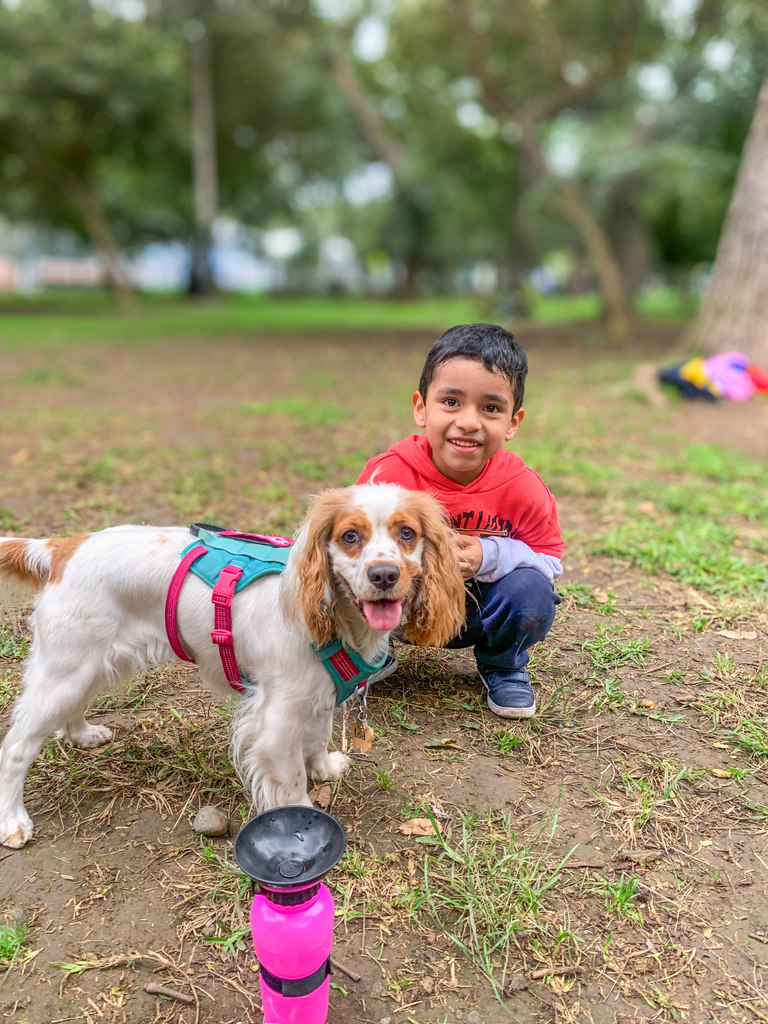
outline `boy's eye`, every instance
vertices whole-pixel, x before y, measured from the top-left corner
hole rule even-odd
[[[454,407],[458,406],[458,401],[454,398],[445,398],[443,404],[449,407]]]
[[[485,407],[487,412],[493,413],[497,413],[501,411],[500,410],[498,406],[494,405],[489,405]]]

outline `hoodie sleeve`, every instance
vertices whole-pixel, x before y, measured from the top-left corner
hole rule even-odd
[[[536,552],[522,541],[513,538],[491,537],[480,538],[483,555],[483,561],[476,577],[481,582],[494,582],[516,569],[524,567],[533,569],[539,572],[552,583],[562,574],[562,567],[558,557]]]

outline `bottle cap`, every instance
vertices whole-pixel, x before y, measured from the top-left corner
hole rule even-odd
[[[254,880],[270,888],[287,888],[302,887],[321,878],[339,861],[346,847],[346,837],[342,826],[333,816],[319,809],[302,805],[276,808],[258,815],[246,823],[235,838],[234,847],[235,860],[242,871]]]

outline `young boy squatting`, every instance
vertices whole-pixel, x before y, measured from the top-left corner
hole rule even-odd
[[[515,436],[524,416],[523,397],[528,366],[526,353],[511,333],[493,324],[471,324],[452,327],[437,340],[428,354],[413,401],[413,418],[423,434],[410,436],[368,462],[356,483],[396,483],[410,489],[428,491],[441,501],[455,530],[463,577],[468,581],[467,620],[464,629],[447,646],[453,648],[473,647],[490,710],[504,718],[527,718],[535,714],[536,703],[527,668],[530,647],[545,638],[553,622],[558,599],[552,583],[562,572],[560,560],[564,547],[555,501],[542,479],[503,446]],[[394,658],[376,677],[383,678],[398,667]]]

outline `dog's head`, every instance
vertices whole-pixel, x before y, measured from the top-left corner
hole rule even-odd
[[[323,492],[315,498],[299,528],[289,564],[290,603],[294,614],[300,612],[314,641],[324,645],[339,629],[339,612],[358,618],[360,627],[383,633],[402,625],[407,640],[422,646],[443,646],[462,628],[465,614],[465,589],[450,531],[439,502],[424,493],[408,491],[396,485],[369,484]]]

